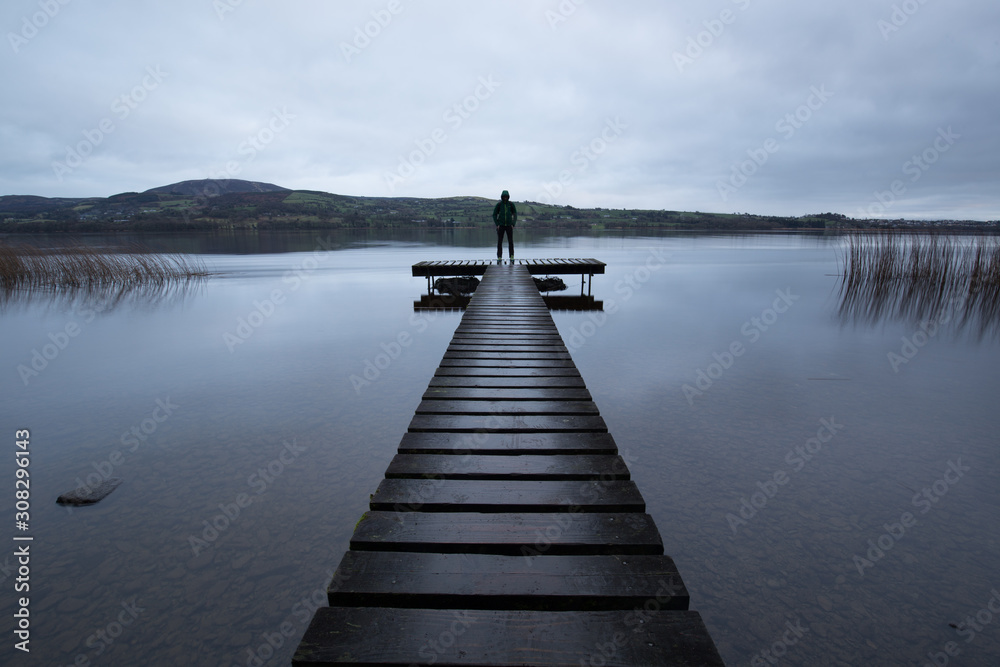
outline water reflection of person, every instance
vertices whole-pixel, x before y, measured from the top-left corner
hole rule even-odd
[[[507,235],[508,242],[509,258],[514,259],[513,231],[517,218],[517,213],[516,208],[513,202],[509,201],[509,191],[503,190],[500,201],[496,204],[493,213],[493,217],[497,232],[497,260],[502,259],[503,236]]]

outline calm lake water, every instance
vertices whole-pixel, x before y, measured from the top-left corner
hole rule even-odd
[[[30,535],[31,655],[13,649],[16,565],[13,540],[0,554],[3,664],[219,665],[287,664],[441,357],[461,314],[415,314],[412,304],[427,288],[408,268],[418,260],[491,257],[492,232],[457,231],[389,236],[362,233],[143,237],[157,249],[195,254],[214,274],[207,280],[153,299],[14,297],[0,305],[0,398],[3,402],[0,511],[11,535]],[[907,320],[853,321],[838,315],[839,238],[819,235],[535,235],[520,236],[518,257],[594,257],[607,263],[607,275],[594,278],[593,291],[606,313],[555,313],[556,322],[620,448],[725,662],[744,666],[766,655],[787,665],[852,665],[1000,665],[1000,603],[1000,409],[1000,347],[996,335],[960,329],[946,314],[927,324]],[[15,430],[30,429],[31,517],[27,532],[14,530]],[[70,510],[55,504],[57,495],[106,476],[121,477],[121,486],[98,505]],[[405,332],[413,342],[388,362],[378,356]],[[368,385],[357,382],[376,361],[383,367]]]

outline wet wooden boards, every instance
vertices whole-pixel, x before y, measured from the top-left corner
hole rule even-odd
[[[512,264],[516,267],[524,267],[532,275],[565,274],[596,275],[605,273],[606,264],[595,259],[515,259]],[[460,276],[484,275],[489,267],[494,266],[493,262],[488,260],[452,260],[448,261],[423,261],[412,265],[412,277]],[[510,266],[509,261],[503,266]]]
[[[605,274],[606,264],[595,259],[576,259],[511,259],[503,266],[512,267],[520,267],[526,270],[532,275],[558,275],[565,274],[581,276],[581,297],[545,297],[552,300],[552,305],[572,310],[576,309],[593,310],[595,305],[592,298],[588,296],[584,298],[582,292],[584,279],[592,280],[593,275]],[[428,300],[415,303],[415,308],[447,309],[455,307],[465,308],[469,302],[467,297],[454,297],[450,295],[431,297],[432,278],[442,276],[469,276],[484,275],[494,263],[488,260],[451,260],[447,261],[423,261],[411,266],[413,277],[427,277]]]
[[[672,560],[664,554],[660,534],[609,432],[524,265],[490,265],[413,417],[396,454],[357,527],[328,590],[329,608],[318,609],[295,654],[294,665],[723,665],[699,614],[688,610],[689,596]]]

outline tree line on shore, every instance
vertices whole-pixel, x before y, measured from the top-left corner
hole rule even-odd
[[[125,193],[105,198],[49,198],[25,196],[0,196],[0,233],[217,230],[227,229],[294,230],[299,229],[492,227],[492,200],[481,197],[452,197],[439,199],[355,197],[310,191],[294,191],[263,184],[248,184],[254,191],[199,194],[195,187],[170,190],[170,185],[141,193]],[[732,213],[688,212],[661,210],[582,208],[525,201],[517,202],[520,223],[534,227],[573,229],[610,229],[651,228],[709,230],[855,229],[859,228],[926,227],[979,230],[996,229],[997,223],[962,221],[919,222],[900,220],[857,220],[832,212],[792,217]]]

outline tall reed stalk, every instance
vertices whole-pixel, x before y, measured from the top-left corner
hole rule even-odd
[[[945,313],[952,313],[961,327],[976,321],[982,333],[988,329],[997,330],[1000,316],[1000,238],[993,236],[962,237],[891,232],[855,233],[848,235],[842,251],[843,272],[842,276],[840,313],[843,318],[872,322],[890,318],[918,321],[943,318]]]
[[[205,268],[198,262],[181,255],[157,253],[144,246],[134,244],[112,250],[104,250],[77,244],[53,248],[41,248],[26,244],[0,244],[0,287],[7,289],[28,289],[46,287],[60,287],[81,288],[88,287],[158,285],[205,276]]]

